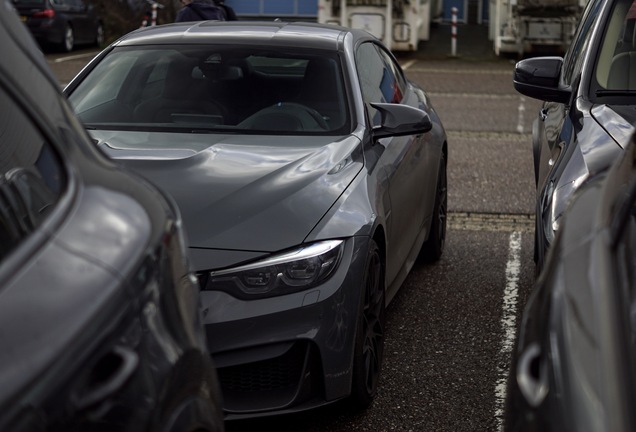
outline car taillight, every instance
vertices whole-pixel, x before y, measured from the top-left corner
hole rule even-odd
[[[46,9],[41,11],[33,13],[32,17],[37,18],[53,18],[55,15],[55,11],[52,9]]]

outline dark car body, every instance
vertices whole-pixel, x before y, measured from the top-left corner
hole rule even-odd
[[[348,398],[356,407],[368,407],[376,393],[383,351],[385,306],[393,298],[420,253],[434,260],[441,256],[445,240],[447,142],[442,125],[423,89],[408,80],[390,52],[367,32],[309,23],[238,22],[174,24],[139,30],[121,38],[94,59],[64,90],[97,144],[107,155],[140,173],[172,195],[180,206],[188,236],[191,258],[200,277],[210,349],[219,371],[228,419],[298,411]]]
[[[587,177],[606,168],[622,151],[634,131],[636,119],[636,70],[629,60],[636,55],[636,36],[634,29],[636,10],[631,0],[589,0],[571,45],[565,57],[540,57],[523,60],[515,65],[514,86],[522,94],[545,101],[533,128],[533,149],[535,177],[537,187],[536,210],[535,259],[540,269],[559,225],[560,218],[572,193]]]
[[[53,47],[66,52],[72,51],[76,45],[94,45],[99,46],[104,43],[104,30],[102,21],[95,8],[84,0],[12,0],[15,7],[20,17],[36,40],[44,47]]]
[[[0,47],[4,57],[0,67],[0,105],[3,113],[0,127],[0,349],[0,431],[175,431],[192,430],[223,431],[223,425],[218,377],[210,359],[201,322],[199,288],[187,258],[184,234],[177,206],[147,181],[116,166],[95,148],[63,96],[40,51],[8,2],[1,0]]]
[[[608,172],[599,173],[582,185],[574,194],[535,288],[525,308],[515,357],[507,408],[507,432],[528,431],[626,432],[636,430],[636,377],[634,367],[636,363],[636,344],[634,320],[636,261],[636,144],[632,142]]]

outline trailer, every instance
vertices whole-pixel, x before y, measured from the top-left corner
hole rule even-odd
[[[587,0],[490,0],[489,15],[489,37],[493,42],[493,47],[496,55],[515,54],[520,57],[541,50],[548,49],[563,53],[570,44],[579,18]]]
[[[441,18],[442,14],[442,0],[318,0],[318,22],[322,23],[340,25],[351,28],[364,29],[384,42],[387,47],[394,51],[417,51],[419,42],[428,40],[430,36],[430,26],[432,22]]]

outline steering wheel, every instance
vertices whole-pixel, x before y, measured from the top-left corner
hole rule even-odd
[[[300,103],[292,102],[280,102],[274,106],[282,107],[294,110],[298,110],[299,109],[304,111],[310,115],[318,124],[322,129],[327,130],[329,129],[329,126],[321,114],[316,110],[308,106],[304,105]]]

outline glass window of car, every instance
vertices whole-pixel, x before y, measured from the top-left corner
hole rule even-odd
[[[563,73],[563,80],[565,85],[571,85],[581,72],[583,61],[587,52],[596,19],[604,2],[603,0],[590,0],[585,9],[579,26],[564,60]]]
[[[100,106],[117,100],[122,90],[125,78],[130,74],[133,67],[140,60],[135,57],[133,53],[125,53],[122,55],[111,55],[104,59],[100,67],[95,70],[84,80],[83,85],[76,90],[74,94],[73,100],[76,101],[74,108],[78,111],[83,112],[90,112]],[[157,62],[162,63],[161,58]]]
[[[596,85],[594,89],[596,96],[614,96],[627,95],[627,91],[636,91],[636,68],[632,65],[636,64],[636,35],[635,31],[636,13],[636,1],[628,0],[615,0],[608,20],[605,24],[604,32],[595,72]]]
[[[99,63],[77,87],[69,90],[68,97],[80,119],[90,128],[129,130],[161,129],[167,132],[206,132],[215,131],[256,134],[324,134],[335,135],[349,132],[350,124],[346,94],[340,60],[336,53],[275,47],[253,47],[198,45],[194,46],[151,46],[115,48]]]
[[[52,147],[39,131],[37,126],[25,113],[12,97],[0,87],[0,104],[3,108],[3,114],[0,118],[0,263],[32,233],[40,226],[63,192],[66,182],[61,161]]]
[[[13,0],[13,3],[17,5],[26,5],[24,4],[33,5],[44,5],[46,1],[47,0]],[[55,1],[52,2],[55,3]]]
[[[389,103],[399,103],[402,101],[406,85],[404,78],[390,56],[381,49],[378,48],[376,44],[370,42],[361,44],[356,53],[357,70],[364,102],[367,103],[367,108],[372,121],[376,124],[379,120],[379,113],[372,107],[368,104],[372,102]]]

